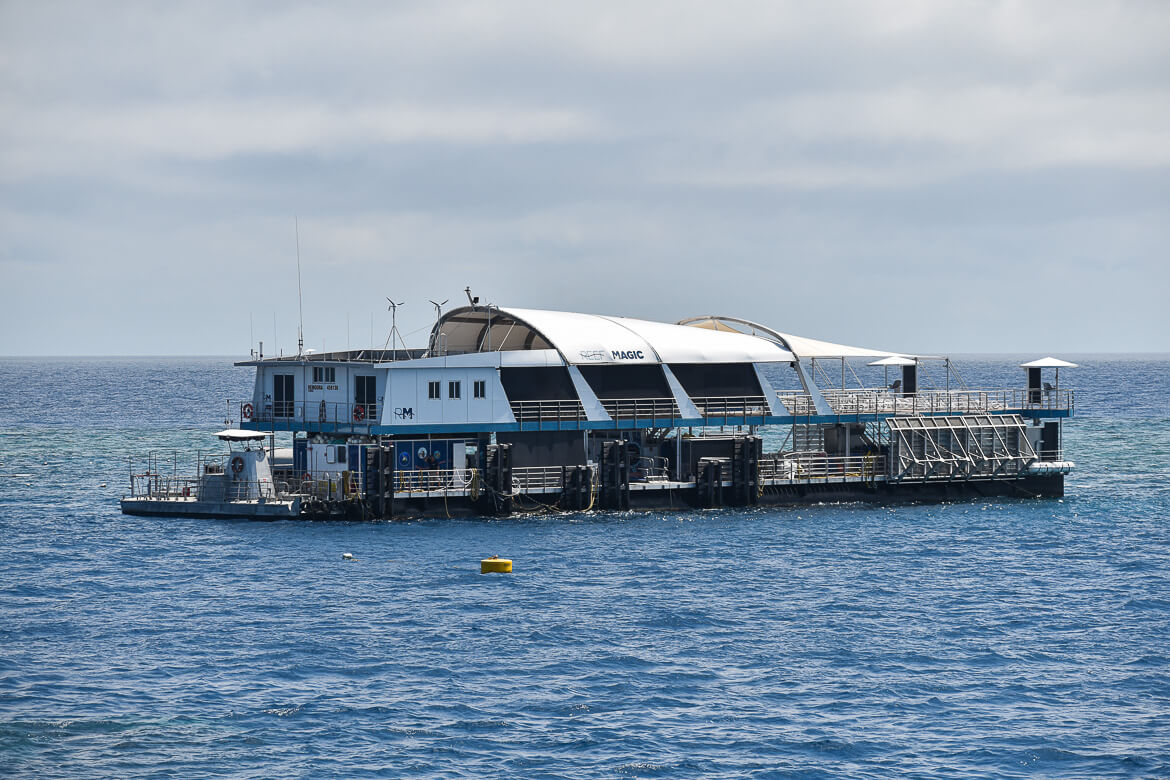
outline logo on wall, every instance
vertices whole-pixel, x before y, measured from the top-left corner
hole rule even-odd
[[[395,416],[400,419],[413,419],[414,416],[413,407],[399,407],[394,410]]]
[[[581,350],[578,354],[582,360],[591,361],[601,361],[605,360],[605,350]]]

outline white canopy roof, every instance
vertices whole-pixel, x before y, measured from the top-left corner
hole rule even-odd
[[[789,350],[800,358],[830,358],[871,357],[880,358],[889,356],[916,357],[911,355],[883,350],[876,350],[833,343],[780,332],[754,322],[733,317],[713,315],[682,319],[679,324],[722,332],[735,330],[733,325],[741,325],[753,332],[758,332],[781,342]]]
[[[918,362],[911,358],[900,356],[890,356],[885,358],[867,363],[871,366],[901,366],[914,365]]]
[[[773,340],[739,332],[714,331],[645,320],[568,312],[512,308],[474,309],[463,307],[447,313],[437,324],[432,336],[432,350],[439,334],[450,352],[553,348],[570,364],[790,362],[796,358]],[[493,319],[490,329],[486,326],[489,316]]]
[[[237,441],[260,440],[267,438],[268,434],[256,431],[251,431],[239,429],[226,429],[215,434],[220,439],[226,441]]]
[[[1052,367],[1056,368],[1063,367],[1078,367],[1078,364],[1073,363],[1052,357],[1046,357],[1021,364],[1021,367],[1030,368],[1037,368]]]

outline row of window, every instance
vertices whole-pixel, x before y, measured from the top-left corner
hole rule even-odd
[[[336,379],[336,367],[325,367],[313,366],[313,383],[335,383]]]
[[[473,382],[473,396],[477,399],[481,399],[486,398],[486,380],[477,380]],[[428,398],[433,400],[441,398],[441,381],[428,381]],[[457,399],[461,398],[461,381],[450,381],[448,384],[448,399]]]

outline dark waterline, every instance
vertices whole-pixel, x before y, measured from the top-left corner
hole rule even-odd
[[[162,520],[119,515],[128,455],[155,449],[214,448],[211,436],[232,400],[250,394],[253,373],[223,358],[1,359],[0,375],[0,775],[52,777],[203,776],[836,777],[1170,776],[1170,445],[1166,440],[1170,363],[1162,356],[1064,356],[1083,364],[1060,379],[1078,393],[1066,443],[1078,465],[1063,501],[1003,501],[895,507],[837,505],[775,510],[588,515],[378,524]],[[968,356],[959,366],[971,387],[1018,386],[1023,378],[1014,356]],[[478,560],[494,553],[517,561],[512,577],[478,575]]]

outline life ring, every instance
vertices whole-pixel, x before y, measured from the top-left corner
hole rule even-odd
[[[242,419],[249,420],[253,417],[254,409],[253,405],[250,403],[246,403],[242,406],[241,413]]]
[[[233,474],[238,475],[244,470],[244,460],[242,456],[236,455],[231,460],[230,465]]]
[[[354,406],[353,411],[353,419],[356,423],[362,421],[365,417],[365,409],[363,405],[359,404]]]
[[[310,482],[312,481],[312,477],[310,473],[306,471],[303,475],[302,480],[304,482]]]

